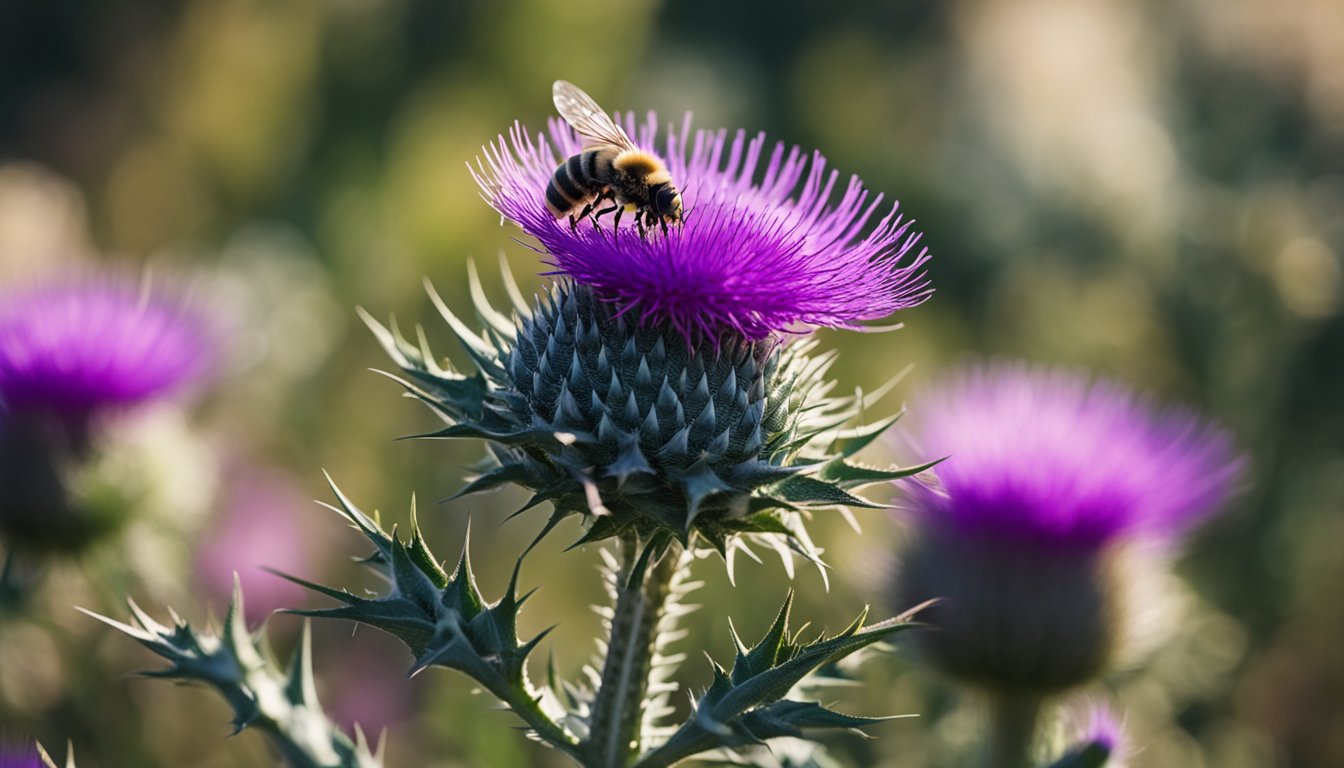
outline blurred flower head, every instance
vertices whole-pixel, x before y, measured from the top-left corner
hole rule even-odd
[[[10,412],[44,411],[81,420],[104,410],[135,405],[172,392],[204,372],[212,350],[202,318],[189,311],[180,298],[117,279],[85,279],[53,283],[0,297],[0,398]]]
[[[44,768],[48,765],[43,759],[39,751],[35,745],[17,747],[0,747],[0,768]]]
[[[368,732],[378,732],[413,719],[416,713],[416,703],[424,689],[425,682],[419,678],[408,681],[403,668],[387,662],[398,649],[393,638],[375,633],[360,632],[343,645],[338,658],[330,667],[331,671],[325,677],[330,693],[325,695],[328,701],[327,712],[334,722],[349,732],[359,727]]]
[[[244,608],[248,623],[256,623],[278,609],[299,605],[305,596],[302,588],[263,569],[270,568],[286,572],[302,572],[312,567],[312,544],[302,529],[300,512],[312,505],[295,481],[283,473],[258,466],[238,465],[229,470],[223,479],[224,493],[220,513],[200,542],[196,558],[197,580],[225,605],[232,597],[236,572],[247,597]]]
[[[1097,676],[1112,658],[1125,621],[1125,567],[1132,544],[1143,550],[1171,549],[1192,526],[1215,512],[1231,493],[1240,467],[1229,435],[1185,410],[1157,408],[1123,385],[1068,371],[1001,363],[968,369],[941,384],[918,403],[912,434],[922,454],[947,458],[927,478],[903,483],[916,521],[916,536],[903,561],[898,588],[905,599],[945,598],[927,617],[941,629],[922,638],[927,653],[947,673],[992,688],[1062,690]]]
[[[839,178],[820,154],[776,144],[770,149],[763,133],[749,140],[741,130],[729,142],[727,132],[690,131],[689,115],[679,130],[669,130],[663,140],[667,165],[685,203],[685,223],[643,236],[631,225],[614,229],[556,219],[545,204],[544,191],[559,162],[582,151],[580,137],[565,123],[552,119],[548,136],[533,138],[519,125],[489,148],[475,175],[491,205],[541,242],[553,267],[645,321],[670,324],[689,340],[701,336],[713,339],[728,330],[752,340],[818,326],[852,328],[922,302],[932,292],[923,269],[927,253],[911,254],[920,237],[892,206],[868,233],[864,228],[883,208],[881,195],[871,196],[857,177],[851,177],[837,203],[831,199]],[[639,145],[652,148],[658,143],[656,115],[639,126],[628,115],[625,128]]]
[[[1023,364],[1001,363],[965,370],[920,399],[913,429],[921,451],[932,457],[950,457],[932,471],[937,482],[907,484],[914,508],[924,524],[956,528],[961,535],[1025,540],[1060,549],[1093,550],[1122,536],[1172,542],[1217,509],[1230,493],[1239,468],[1229,436],[1185,409],[1160,410],[1124,385],[1063,369],[1031,368]]]
[[[1115,714],[1110,707],[1100,702],[1088,700],[1074,705],[1065,712],[1062,723],[1067,746],[1062,757],[1053,764],[1057,766],[1097,766],[1101,768],[1124,768],[1129,754],[1129,746],[1122,721]]]
[[[108,417],[164,399],[205,374],[214,349],[203,317],[189,310],[180,296],[110,276],[59,280],[0,295],[0,486],[5,504],[0,510],[0,528],[13,543],[75,550],[118,525],[144,492],[141,479],[103,471],[109,458],[102,449],[117,442],[105,440]]]

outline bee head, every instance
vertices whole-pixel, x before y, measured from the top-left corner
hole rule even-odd
[[[652,192],[652,208],[657,216],[670,223],[679,223],[682,218],[683,208],[680,194],[669,182],[657,186]]]

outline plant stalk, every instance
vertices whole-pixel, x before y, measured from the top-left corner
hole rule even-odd
[[[1030,768],[1042,702],[1039,696],[1019,693],[998,692],[991,695],[989,702],[989,711],[991,730],[985,764],[986,768]]]
[[[639,752],[643,717],[652,663],[657,646],[657,629],[667,604],[682,556],[679,546],[673,544],[657,562],[648,564],[642,583],[625,586],[641,552],[634,537],[623,537],[621,544],[621,568],[616,585],[616,600],[600,682],[592,707],[590,731],[586,746],[588,768],[626,768]]]

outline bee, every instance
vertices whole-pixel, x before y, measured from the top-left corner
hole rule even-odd
[[[639,148],[590,96],[573,84],[561,80],[554,83],[553,98],[557,111],[575,131],[585,139],[585,149],[561,163],[549,181],[545,191],[545,204],[557,220],[568,216],[572,229],[591,213],[595,224],[606,214],[615,213],[613,226],[618,228],[623,212],[632,210],[641,236],[656,223],[666,234],[669,224],[680,224],[683,218],[682,199],[663,160]]]

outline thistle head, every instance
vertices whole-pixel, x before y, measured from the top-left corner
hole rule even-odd
[[[1039,369],[1013,364],[994,364],[964,371],[919,400],[912,434],[921,451],[947,458],[926,477],[902,482],[915,517],[915,540],[904,557],[898,587],[902,599],[942,597],[945,602],[928,613],[928,620],[943,629],[920,638],[931,659],[949,674],[992,688],[1062,690],[1096,677],[1111,660],[1125,621],[1125,568],[1133,550],[1170,549],[1196,524],[1213,514],[1231,494],[1241,464],[1226,433],[1182,409],[1160,410],[1122,385],[1068,371]]]
[[[928,254],[915,250],[919,236],[893,206],[886,207],[853,176],[844,184],[819,153],[768,143],[764,133],[748,139],[746,132],[691,130],[689,118],[659,137],[655,114],[639,125],[627,116],[624,130],[643,148],[663,147],[663,158],[679,192],[680,225],[646,235],[633,226],[612,227],[581,222],[575,228],[548,209],[543,193],[558,164],[584,149],[579,136],[567,124],[553,119],[546,134],[534,136],[519,125],[488,148],[473,172],[491,206],[539,241],[549,265],[641,322],[671,327],[689,342],[711,342],[727,330],[752,341],[817,327],[855,328],[921,302],[932,293],[923,267]]]
[[[923,267],[927,254],[912,254],[918,239],[893,206],[873,225],[882,203],[854,177],[837,197],[838,176],[821,157],[756,138],[690,130],[689,120],[660,138],[653,115],[640,127],[631,119],[594,128],[592,101],[568,84],[558,83],[557,104],[568,117],[634,147],[612,162],[638,154],[668,194],[648,200],[659,228],[566,220],[557,204],[576,202],[571,175],[584,173],[580,136],[567,124],[553,120],[548,135],[533,137],[519,126],[486,151],[474,173],[490,206],[534,237],[559,279],[535,305],[514,292],[513,318],[489,308],[478,285],[472,287],[486,332],[479,337],[442,305],[440,309],[470,352],[478,372],[468,377],[432,361],[426,351],[375,325],[389,353],[411,377],[406,384],[450,423],[438,436],[484,438],[493,444],[481,472],[464,493],[516,482],[536,493],[530,505],[549,501],[556,510],[546,530],[571,513],[589,522],[583,542],[621,534],[657,544],[701,538],[728,555],[739,533],[755,533],[817,558],[800,520],[810,507],[870,504],[849,491],[892,473],[847,465],[841,426],[862,411],[862,397],[829,397],[828,355],[812,356],[813,341],[784,336],[818,327],[854,327],[923,301],[930,291]],[[560,162],[567,161],[564,195],[548,187]],[[882,429],[857,432],[860,448]]]
[[[48,284],[0,296],[0,399],[11,414],[49,413],[69,422],[88,419],[104,413],[134,406],[169,395],[205,372],[212,349],[201,317],[188,309],[180,298],[162,291],[154,291],[130,281],[92,278]]]
[[[0,296],[0,481],[6,506],[0,512],[0,529],[16,543],[80,545],[107,526],[90,516],[70,488],[71,478],[97,460],[101,429],[112,416],[167,397],[205,373],[211,348],[202,319],[173,295],[120,280],[89,278],[53,283]]]
[[[1062,740],[1067,744],[1061,757],[1051,764],[1057,768],[1070,768],[1088,766],[1099,768],[1123,768],[1129,761],[1131,750],[1122,720],[1105,704],[1092,701],[1085,701],[1074,705],[1066,710],[1062,723]]]
[[[812,356],[812,341],[784,344],[723,333],[715,346],[689,347],[677,329],[665,324],[644,325],[598,297],[594,289],[565,280],[556,284],[533,306],[518,299],[512,319],[486,305],[473,271],[473,288],[486,332],[477,336],[440,301],[438,307],[471,354],[476,372],[464,375],[377,323],[371,323],[390,355],[409,376],[403,383],[449,423],[430,437],[482,438],[490,443],[487,459],[462,494],[484,491],[514,482],[535,492],[526,508],[549,501],[556,510],[545,531],[569,515],[582,515],[589,524],[583,542],[624,534],[652,542],[689,544],[696,535],[727,555],[736,533],[755,533],[811,558],[818,556],[801,524],[809,508],[840,505],[872,506],[850,491],[898,473],[863,474],[845,460],[877,435],[886,424],[843,434],[839,428],[862,410],[863,397],[830,397],[825,373],[833,356]]]
[[[0,768],[60,768],[40,743],[32,742],[28,745],[12,747],[0,747]],[[64,768],[75,768],[73,747],[67,745],[67,753]]]
[[[1111,768],[1121,768],[1128,746],[1122,722],[1110,709],[1102,705],[1094,705],[1087,708],[1084,713],[1080,714],[1077,726],[1078,736],[1077,742],[1094,745],[1099,749],[1103,749],[1108,753],[1109,759],[1105,764]]]
[[[15,747],[0,747],[0,768],[43,768],[47,765],[35,745]]]

